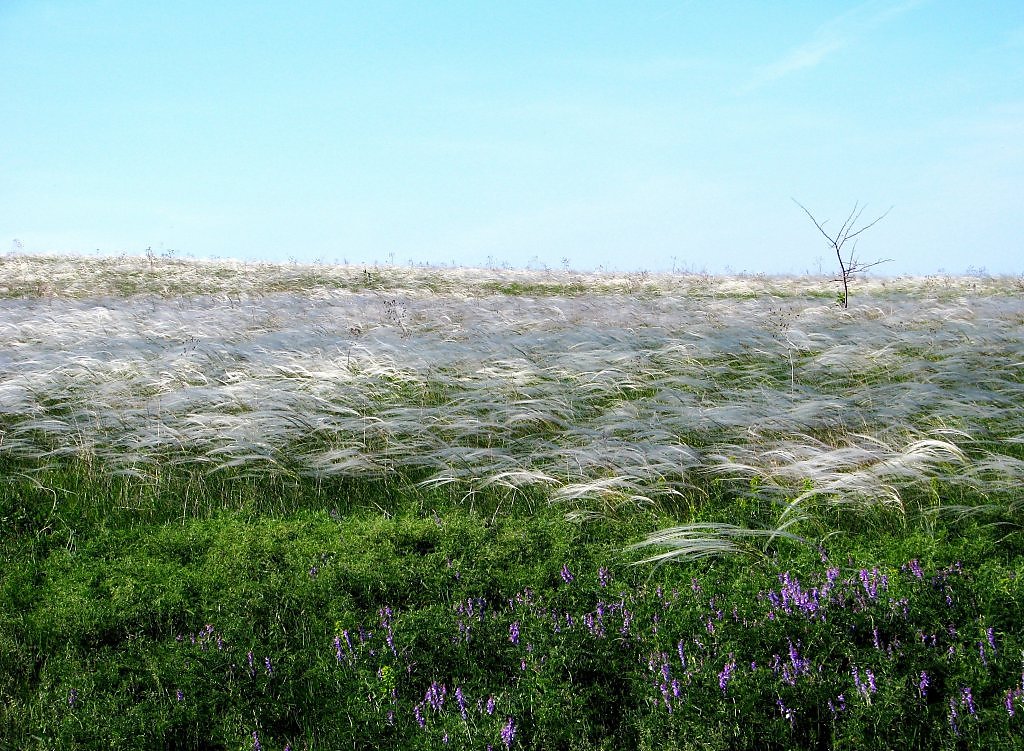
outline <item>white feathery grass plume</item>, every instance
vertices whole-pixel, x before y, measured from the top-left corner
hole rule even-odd
[[[709,557],[741,553],[750,554],[760,553],[756,547],[741,541],[763,539],[767,545],[779,537],[801,543],[807,541],[785,530],[786,525],[777,529],[752,529],[724,523],[695,523],[659,530],[650,534],[642,541],[628,547],[627,550],[639,550],[647,548],[664,548],[661,552],[638,561],[634,565],[653,563],[662,563],[675,560],[690,561]]]
[[[964,280],[943,277],[866,281],[858,304],[843,314],[809,296],[822,286],[814,279],[651,275],[643,279],[560,273],[191,263],[166,259],[50,260],[15,259],[4,267],[9,291],[0,295],[0,455],[29,459],[88,455],[116,470],[147,472],[155,466],[281,471],[377,477],[404,468],[504,490],[534,486],[574,504],[656,500],[674,492],[695,492],[710,476],[760,478],[763,492],[792,500],[809,478],[816,494],[862,503],[874,495],[894,505],[906,491],[933,479],[1011,504],[1009,487],[1020,477],[1013,448],[1024,434],[1022,303],[1014,285],[997,278]],[[406,306],[401,328],[382,320],[382,289]],[[537,285],[532,298],[492,294],[494,283]],[[31,285],[48,276],[62,292],[40,304]],[[146,294],[123,296],[116,287],[128,279]],[[972,437],[930,432],[951,426]],[[627,288],[646,290],[644,297],[619,294]],[[611,478],[612,487],[590,485]]]

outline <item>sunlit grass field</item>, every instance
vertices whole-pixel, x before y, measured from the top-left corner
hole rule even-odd
[[[840,309],[829,278],[631,274],[203,262],[165,258],[80,259],[8,256],[0,268],[0,748],[378,748],[557,749],[1024,748],[1024,493],[1024,280],[990,276],[862,279],[852,288],[849,310]]]

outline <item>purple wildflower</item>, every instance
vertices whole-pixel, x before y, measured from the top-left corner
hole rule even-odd
[[[413,713],[417,723],[420,729],[425,729],[426,725],[425,719],[422,712],[422,703],[417,703],[413,709]]]
[[[574,577],[568,568],[567,564],[563,564],[561,571],[561,577],[563,581],[567,584],[571,583],[574,579]]]
[[[926,697],[928,688],[930,684],[930,680],[926,671],[921,671],[920,678],[918,686],[920,695],[923,700]]]
[[[520,626],[518,621],[511,623],[509,630],[509,641],[515,645],[519,645],[520,631]]]
[[[467,714],[465,698],[461,687],[456,687],[454,694],[455,696],[456,702],[459,708],[461,718],[465,721],[467,718]]]
[[[809,666],[809,661],[800,657],[797,647],[793,645],[792,641],[788,639],[788,654],[795,674],[803,674],[808,672]]]
[[[976,713],[976,709],[973,698],[971,688],[965,686],[962,690],[962,702],[967,708],[970,715],[974,716]]]
[[[76,706],[78,698],[78,693],[76,689],[72,687],[68,694],[67,703],[70,708],[74,708]]]
[[[516,729],[513,721],[510,716],[501,731],[501,739],[506,749],[510,748],[515,737]]]
[[[340,637],[336,635],[333,640],[333,645],[335,649],[336,658],[337,662],[341,662],[342,658],[342,654],[341,641]]]
[[[265,670],[268,675],[273,675],[273,668],[272,663],[268,655],[264,659]]]
[[[994,628],[990,627],[986,629],[986,638],[989,646],[994,653],[996,652],[996,648],[994,636]]]
[[[424,702],[429,704],[436,711],[440,711],[444,703],[446,694],[446,688],[444,684],[439,684],[434,680],[431,685],[427,690],[424,697]]]
[[[606,567],[600,567],[598,572],[598,576],[599,586],[603,588],[608,586],[611,580],[610,573]]]
[[[1022,691],[1019,689],[1011,689],[1007,691],[1005,702],[1005,706],[1008,714],[1012,718],[1015,714],[1015,708],[1014,703],[1015,699],[1022,695]]]
[[[493,696],[489,696],[487,700],[486,705],[486,712],[489,716],[494,714],[495,708],[495,700]]]
[[[254,656],[251,650],[247,654],[247,663],[250,674],[255,674],[254,663]]]
[[[184,701],[185,697],[183,690],[179,689],[177,689],[176,694],[176,699],[179,703],[180,702]]]
[[[868,692],[866,687],[861,681],[858,667],[852,666],[851,671],[857,691],[866,699],[868,698]]]
[[[783,703],[781,697],[777,697],[776,703],[781,715],[789,722],[791,726],[794,724],[795,718],[795,713]]]
[[[259,738],[258,732],[254,730],[252,733],[252,737],[253,743],[252,747],[253,751],[262,751],[262,745]]]
[[[918,579],[921,580],[923,579],[923,572],[917,559],[912,559],[908,564],[908,566],[913,575]]]
[[[729,660],[724,665],[722,671],[719,672],[718,679],[720,689],[724,695],[726,692],[726,688],[734,670],[736,667],[736,663],[731,652],[729,655]]]

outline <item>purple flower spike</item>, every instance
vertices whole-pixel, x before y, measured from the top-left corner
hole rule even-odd
[[[509,628],[509,641],[515,645],[519,645],[520,629],[519,622],[517,621],[511,624]]]
[[[563,564],[561,571],[561,577],[566,584],[571,583],[574,579],[574,577],[568,568],[567,564]]]
[[[466,701],[461,687],[456,687],[455,692],[454,692],[457,704],[459,708],[461,718],[465,721],[467,718]]]
[[[501,731],[501,739],[506,749],[510,749],[516,733],[516,729],[512,718],[510,716]]]
[[[78,698],[78,693],[76,689],[72,688],[69,692],[68,696],[67,703],[70,708],[74,708],[76,706]]]
[[[923,572],[917,559],[913,559],[909,562],[908,566],[913,575],[919,580],[922,580],[924,576]]]
[[[969,687],[964,687],[962,691],[962,701],[967,708],[970,715],[974,716],[976,713],[976,709],[973,698],[971,688]]]
[[[259,738],[258,732],[254,730],[252,733],[253,746],[252,747],[253,751],[262,751],[262,745]]]
[[[851,669],[851,671],[857,691],[866,699],[869,697],[867,687],[862,683],[858,668],[854,665]]]
[[[598,572],[598,576],[599,586],[603,588],[608,586],[611,580],[610,573],[606,567],[600,567]]]
[[[424,698],[424,702],[430,705],[436,711],[440,711],[444,703],[447,689],[443,684],[439,684],[434,680],[426,692]]]
[[[922,699],[926,698],[928,688],[930,684],[930,680],[928,675],[926,671],[921,671],[920,675],[919,686],[919,693]]]
[[[782,701],[781,697],[777,697],[776,703],[781,715],[789,722],[791,726],[794,724],[795,719],[795,715],[794,711],[786,706]]]
[[[720,689],[724,696],[727,686],[736,667],[736,663],[731,652],[729,655],[729,661],[725,663],[722,670],[718,675],[718,679]]]
[[[1007,691],[1005,702],[1005,706],[1008,714],[1012,718],[1015,714],[1015,699],[1016,699],[1024,694],[1020,689],[1011,689]]]

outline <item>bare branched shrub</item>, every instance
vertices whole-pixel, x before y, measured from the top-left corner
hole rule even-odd
[[[856,238],[865,231],[879,222],[891,211],[891,207],[874,220],[858,228],[856,227],[865,208],[855,204],[849,215],[834,236],[825,231],[824,225],[827,221],[819,222],[804,205],[793,199],[808,216],[835,251],[840,268],[840,275],[833,280],[842,283],[842,292],[839,299],[843,308],[848,308],[849,284],[853,277],[873,267],[892,260],[886,259],[864,262],[855,256]],[[855,240],[847,256],[843,257],[843,247],[849,240]]]

